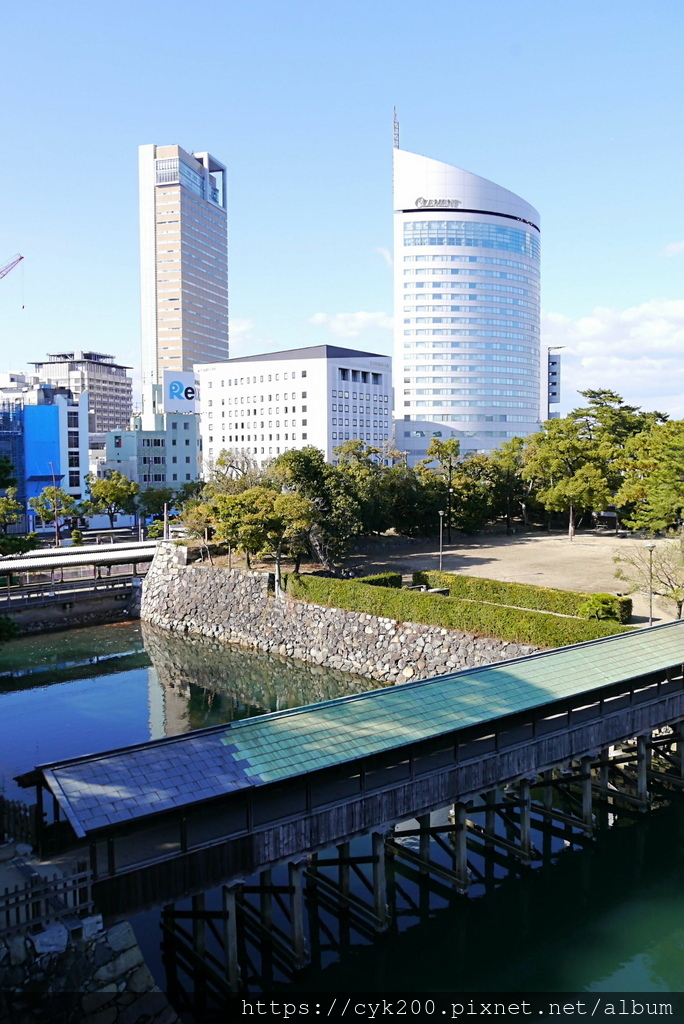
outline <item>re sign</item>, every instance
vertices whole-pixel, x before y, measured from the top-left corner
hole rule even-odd
[[[175,380],[170,382],[169,389],[169,397],[172,399],[185,399],[189,401],[193,401],[195,397],[195,388],[191,386],[184,386],[182,382],[177,380]]]

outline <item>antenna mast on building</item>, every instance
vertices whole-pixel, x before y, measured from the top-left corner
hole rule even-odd
[[[393,142],[394,148],[399,148],[399,122],[397,118],[397,111],[396,106],[393,109]]]

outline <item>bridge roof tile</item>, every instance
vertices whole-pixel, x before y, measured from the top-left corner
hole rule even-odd
[[[39,767],[79,837],[107,826],[266,783],[274,782],[452,732],[586,693],[588,703],[593,703],[592,691],[683,663],[684,659],[684,622],[677,622],[507,662],[473,668],[438,678],[399,685],[241,721],[74,760]]]

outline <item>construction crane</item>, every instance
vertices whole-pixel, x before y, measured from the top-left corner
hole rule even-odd
[[[11,270],[21,262],[24,258],[21,254],[17,254],[10,259],[10,260],[0,267],[0,280],[6,276]]]

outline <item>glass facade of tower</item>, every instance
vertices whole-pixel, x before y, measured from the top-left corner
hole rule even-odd
[[[415,459],[423,457],[432,438],[459,437],[462,452],[490,450],[503,441],[535,431],[539,424],[540,353],[539,294],[539,233],[537,212],[517,196],[470,173],[409,153],[395,149],[395,405],[397,446]]]
[[[143,384],[160,384],[164,369],[191,370],[194,363],[228,358],[227,237],[226,216],[225,167],[207,153],[189,154],[177,146],[149,146],[140,147],[141,315]]]

